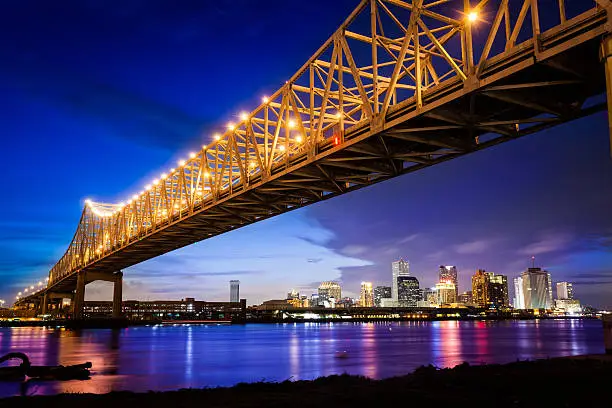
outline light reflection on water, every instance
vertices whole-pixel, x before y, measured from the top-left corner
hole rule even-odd
[[[257,324],[226,326],[170,326],[138,327],[116,330],[105,329],[76,331],[44,328],[0,328],[0,354],[15,351],[27,352],[34,365],[78,364],[89,360],[93,363],[92,380],[82,381],[28,383],[28,394],[49,394],[63,392],[84,392],[103,393],[115,390],[147,391],[209,386],[230,385],[240,382],[310,379],[325,375],[348,373],[380,378],[406,374],[421,365],[433,364],[439,367],[453,366],[464,361],[476,364],[603,352],[603,332],[600,321],[560,320],[536,321],[457,321],[382,323],[306,323],[269,325]],[[20,384],[0,382],[0,397],[19,394]]]

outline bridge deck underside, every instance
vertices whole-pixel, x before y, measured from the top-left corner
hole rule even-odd
[[[473,87],[459,81],[451,82],[434,93],[424,95],[424,107],[419,111],[409,102],[399,105],[386,119],[386,124],[381,130],[371,130],[368,124],[348,130],[337,147],[332,139],[319,146],[317,153],[294,158],[290,166],[277,168],[267,180],[252,180],[248,188],[193,211],[189,217],[172,220],[138,240],[85,267],[85,270],[111,273],[151,258],[239,227],[360,188],[504,142],[592,113],[605,107],[601,102],[585,106],[587,99],[605,92],[605,79],[598,55],[601,32],[598,27],[590,37],[578,45],[573,44],[544,60],[537,60],[532,46],[518,47],[514,55],[499,61],[490,61]],[[49,291],[70,291],[76,287],[76,273],[58,281]]]

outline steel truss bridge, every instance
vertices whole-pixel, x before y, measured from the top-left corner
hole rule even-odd
[[[142,192],[119,204],[86,203],[73,239],[64,255],[50,271],[46,289],[17,301],[21,304],[38,304],[44,311],[53,297],[73,297],[74,317],[80,317],[86,283],[100,279],[114,281],[116,314],[120,313],[121,277],[119,270],[176,249],[276,215],[517,138],[606,109],[606,103],[592,103],[612,78],[607,62],[611,55],[611,0],[580,0],[571,4],[583,9],[571,11],[562,0],[363,0],[338,29],[287,82],[252,111],[242,115],[239,122],[229,124],[225,132],[145,188]]]

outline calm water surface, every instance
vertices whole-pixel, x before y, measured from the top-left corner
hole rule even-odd
[[[31,382],[27,384],[27,394],[49,394],[61,392],[84,392],[103,393],[115,390],[143,391],[226,385],[263,380],[310,379],[326,375],[348,373],[380,378],[405,374],[426,363],[446,368],[467,361],[471,363],[501,363],[510,361],[603,352],[603,332],[600,321],[560,320],[541,321],[461,322],[456,321],[385,323],[308,323],[271,325],[257,324],[226,326],[169,326],[139,327],[116,330],[98,329],[72,331],[61,329],[33,328],[0,328],[0,352],[25,351],[35,365],[76,364],[91,360],[93,364],[91,381]],[[0,382],[0,396],[20,394],[20,384]],[[340,352],[345,358],[338,358]]]

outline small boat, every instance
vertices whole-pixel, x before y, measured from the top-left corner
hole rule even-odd
[[[16,353],[9,353],[0,358],[0,363],[13,359],[19,359],[23,362],[18,366],[4,367],[0,367],[0,381],[23,381],[26,377],[41,380],[70,380],[77,379],[82,380],[87,379],[91,376],[89,370],[92,366],[92,362],[88,362],[81,364],[66,366],[61,365],[55,366],[32,366],[27,354],[15,352]]]

